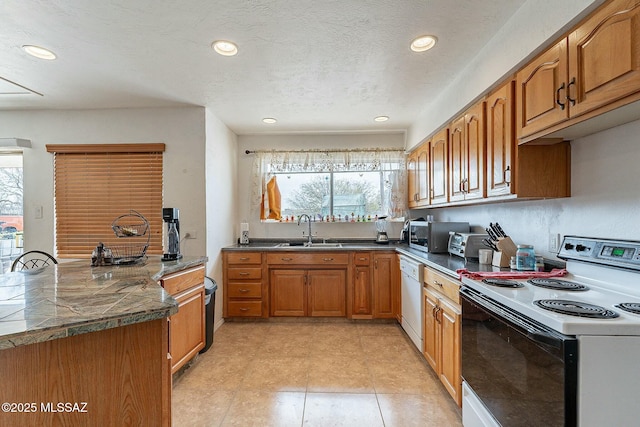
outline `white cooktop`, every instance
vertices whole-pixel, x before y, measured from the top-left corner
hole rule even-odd
[[[567,270],[572,273],[557,279],[585,284],[589,289],[584,291],[553,290],[532,285],[525,280],[513,280],[525,286],[520,288],[506,288],[489,285],[477,280],[462,278],[463,283],[500,303],[561,333],[568,335],[640,335],[640,314],[633,314],[616,307],[620,303],[640,303],[640,273],[583,264],[575,262],[567,262]],[[618,318],[604,319],[586,318],[558,313],[541,308],[534,304],[534,301],[543,299],[568,300],[586,303],[603,307],[619,314]]]

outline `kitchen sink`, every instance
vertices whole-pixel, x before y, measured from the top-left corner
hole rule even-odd
[[[317,242],[309,243],[307,242],[303,244],[299,243],[293,243],[285,242],[274,245],[276,246],[273,247],[277,248],[290,247],[301,248],[341,248],[343,243],[327,242]]]

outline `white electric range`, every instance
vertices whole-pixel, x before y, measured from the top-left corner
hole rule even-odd
[[[463,403],[463,421],[466,427],[494,425],[516,426],[535,425],[635,425],[640,417],[640,406],[636,402],[640,392],[640,376],[636,367],[640,360],[640,242],[566,236],[557,256],[567,261],[566,276],[546,279],[487,279],[483,281],[463,278],[462,375],[464,380]]]

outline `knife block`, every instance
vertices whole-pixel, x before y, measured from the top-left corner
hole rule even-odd
[[[498,267],[509,267],[510,265],[510,256],[506,256],[504,252],[500,251],[494,251],[493,255],[492,264],[493,266]]]
[[[495,243],[499,251],[494,251],[492,265],[498,267],[509,267],[511,257],[516,255],[517,247],[513,242],[510,237],[502,237]]]

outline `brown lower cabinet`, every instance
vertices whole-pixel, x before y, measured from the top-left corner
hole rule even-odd
[[[324,269],[320,270],[280,269],[270,269],[270,302],[270,316],[346,317],[346,269]]]
[[[205,318],[204,301],[205,297],[204,284],[204,264],[200,266],[181,271],[176,273],[164,276],[160,279],[160,283],[167,292],[172,295],[178,303],[178,312],[169,317],[169,347],[172,363],[172,373],[176,372],[197,354],[205,345]]]
[[[452,280],[428,268],[425,268],[424,282],[425,286],[423,293],[424,303],[424,343],[423,354],[427,361],[434,370],[445,388],[460,407],[461,404],[461,388],[462,384],[461,373],[461,308],[459,302],[459,284]]]
[[[223,251],[223,270],[224,290],[223,314],[224,318],[278,317],[282,316],[345,317],[352,319],[397,318],[400,309],[399,268],[398,260],[394,250],[321,252],[301,250],[301,251]]]

